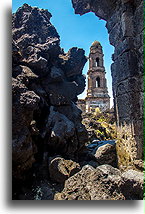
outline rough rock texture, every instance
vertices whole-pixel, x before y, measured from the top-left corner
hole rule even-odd
[[[135,159],[143,159],[143,94],[144,90],[143,85],[143,28],[144,30],[143,21],[143,0],[105,0],[101,1],[95,0],[72,0],[73,6],[76,14],[84,14],[91,11],[95,13],[99,17],[106,20],[106,26],[108,30],[110,43],[115,47],[115,51],[112,57],[113,61],[114,61],[111,67],[112,73],[114,102],[116,114],[116,118],[118,127],[118,137],[123,140],[119,144],[118,156],[119,160],[119,165],[123,167],[132,164]]]
[[[17,79],[13,78],[12,82],[13,100],[13,121],[12,125],[13,129],[12,152],[13,170],[13,176],[18,178],[19,179],[24,178],[24,176],[23,172],[27,169],[31,168],[32,164],[35,160],[33,155],[37,152],[37,148],[33,141],[33,135],[35,135],[37,131],[34,127],[34,129],[32,132],[31,127],[31,123],[33,120],[33,112],[38,108],[38,104],[40,100],[40,97],[33,91],[28,90],[28,88],[22,83]],[[24,68],[27,69],[27,67]]]
[[[81,93],[85,87],[85,79],[81,72],[87,60],[84,54],[84,50],[75,47],[71,48],[66,54],[59,46],[60,41],[59,36],[55,28],[50,21],[51,15],[47,10],[39,9],[25,4],[19,8],[12,18],[12,26],[13,44],[12,48],[13,66],[12,77],[13,75],[13,86],[12,90],[13,102],[13,177],[17,179],[25,179],[26,171],[32,168],[34,162],[41,164],[46,153],[48,157],[59,154],[68,158],[77,159],[79,153],[87,140],[87,132],[81,122],[81,112],[77,107],[75,103],[77,100],[77,95]]]
[[[123,173],[118,169],[111,166],[107,164],[103,165],[99,165],[96,169],[89,165],[84,166],[81,171],[76,174],[65,181],[65,185],[63,190],[61,191],[63,192],[56,193],[54,197],[54,200],[136,200],[143,199],[143,188],[144,178],[143,173],[133,170],[129,170]]]
[[[116,144],[114,140],[106,141],[100,141],[94,140],[94,141],[86,146],[86,149],[82,155],[82,159],[83,159],[81,164],[83,164],[83,161],[86,161],[86,165],[88,161],[88,164],[93,166],[95,168],[100,165],[104,164],[108,164],[114,167],[117,167],[118,163],[117,161]]]
[[[114,144],[106,144],[102,146],[101,146],[96,150],[95,157],[97,161],[100,165],[105,164],[109,164],[115,167],[116,165],[117,167],[117,158],[116,149],[116,145]]]
[[[68,178],[76,173],[81,170],[80,165],[77,163],[71,160],[65,160],[64,158],[58,157],[56,157],[51,160],[50,161],[49,166],[49,170],[50,178],[54,181],[60,183],[64,183]]]
[[[141,200],[143,199],[144,187],[144,173],[135,171],[136,170],[129,170],[125,172],[124,172],[121,177],[121,182],[120,186],[122,191],[126,198],[131,199],[137,200]]]
[[[124,200],[125,198],[123,194],[121,192],[119,186],[120,179],[121,173],[118,169],[113,168],[112,166],[106,165],[101,165],[95,169],[91,166],[87,165],[83,167],[81,171],[76,174],[68,179],[65,183],[64,190],[60,193],[55,194],[54,200]]]

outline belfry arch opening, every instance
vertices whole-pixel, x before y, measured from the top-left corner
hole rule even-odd
[[[100,77],[97,77],[96,80],[96,88],[100,87]]]
[[[96,66],[99,67],[100,65],[99,58],[96,58]]]

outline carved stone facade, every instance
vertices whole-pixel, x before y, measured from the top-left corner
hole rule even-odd
[[[85,112],[93,112],[98,106],[101,111],[106,111],[104,110],[110,109],[110,98],[108,94],[107,83],[105,76],[105,72],[103,56],[104,56],[100,42],[96,41],[91,45],[90,49],[89,60],[89,69],[87,74],[88,76],[88,83],[87,96],[84,101],[82,99],[78,101],[78,105],[84,113]]]

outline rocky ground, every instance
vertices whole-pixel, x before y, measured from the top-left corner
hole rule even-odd
[[[82,116],[83,119],[82,122],[85,126],[87,130],[88,134],[88,141],[91,142],[94,140],[102,141],[107,140],[112,140],[117,138],[116,131],[116,126],[114,112],[113,106],[112,109],[108,110],[104,112],[102,112],[98,109],[100,108],[96,108],[96,111],[92,113],[83,113]]]
[[[85,56],[84,50],[76,47],[71,48],[66,54],[60,46],[60,39],[55,27],[51,24],[50,19],[52,15],[46,10],[41,9],[24,4],[12,17],[12,28],[13,40],[12,49],[13,65],[12,69],[13,133],[12,150],[13,170],[13,199],[16,200],[124,200],[143,199],[143,175],[142,168],[137,170],[129,169],[123,172],[117,168],[117,158],[115,136],[115,131],[112,124],[107,121],[86,115],[82,121],[81,110],[76,107],[77,96],[82,93],[85,87],[85,79],[82,74],[82,70],[87,60]]]

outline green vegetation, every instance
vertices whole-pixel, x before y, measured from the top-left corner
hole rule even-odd
[[[114,113],[111,111],[103,112],[102,113],[98,107],[97,109],[96,107],[95,112],[91,113],[87,113],[83,115],[83,123],[85,126],[88,132],[89,136],[89,141],[96,139],[101,141],[102,140],[111,140],[116,139],[116,127]]]

